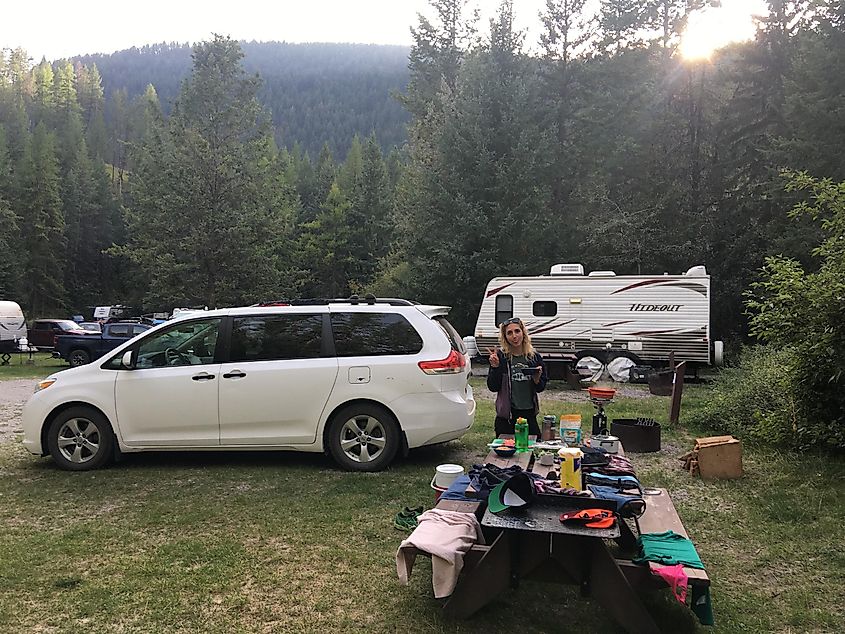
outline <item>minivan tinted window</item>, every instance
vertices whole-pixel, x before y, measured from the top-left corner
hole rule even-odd
[[[421,337],[409,322],[402,315],[393,313],[332,313],[331,320],[337,357],[359,356],[402,355],[416,354],[422,350],[423,342]]]
[[[314,358],[320,357],[322,332],[322,314],[285,314],[242,317],[234,317],[231,341],[230,362]]]
[[[456,330],[446,318],[442,316],[432,318],[438,323],[445,333],[450,342],[452,349],[462,354],[467,354],[467,349],[462,339]]]

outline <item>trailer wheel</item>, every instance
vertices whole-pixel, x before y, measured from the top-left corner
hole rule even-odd
[[[610,376],[614,381],[621,382],[629,382],[630,378],[630,370],[637,364],[634,360],[627,356],[619,355],[609,361],[607,365],[607,370]]]
[[[582,380],[586,380],[594,382],[600,380],[605,370],[605,366],[599,358],[588,354],[577,359],[575,368],[577,373],[582,377]]]

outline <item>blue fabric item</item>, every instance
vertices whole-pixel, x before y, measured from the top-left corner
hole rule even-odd
[[[467,475],[460,475],[453,482],[441,495],[439,499],[469,501],[478,501],[474,498],[471,498],[465,495],[467,489],[470,484],[470,477]]]
[[[599,485],[613,487],[619,490],[625,490],[636,489],[642,496],[642,488],[639,482],[635,477],[626,475],[618,476],[613,476],[591,472],[584,475],[586,483]]]
[[[631,518],[638,517],[644,513],[645,509],[645,502],[641,496],[632,494],[627,494],[614,487],[588,484],[588,488],[596,498],[612,501],[616,503],[616,512],[623,517],[627,517]]]

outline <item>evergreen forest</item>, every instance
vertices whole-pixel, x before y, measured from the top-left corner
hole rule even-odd
[[[241,42],[243,67],[248,73],[261,75],[258,98],[271,114],[276,143],[292,149],[295,144],[312,157],[316,158],[325,143],[336,157],[343,158],[355,133],[364,138],[375,130],[384,151],[405,144],[409,115],[395,96],[404,90],[408,81],[408,47],[327,43],[298,44],[274,42]],[[155,87],[163,114],[168,115],[192,66],[192,48],[187,44],[170,43],[133,48],[114,53],[79,56],[70,61],[89,67],[96,66],[106,100],[105,115],[108,121],[117,105],[114,100],[115,95],[128,102],[142,95],[150,84]]]
[[[464,335],[471,332],[486,282],[495,275],[546,274],[553,263],[574,262],[619,273],[679,273],[703,263],[712,277],[713,336],[730,341],[745,340],[754,313],[759,340],[772,333],[758,318],[786,290],[770,284],[785,261],[797,276],[823,268],[832,224],[809,198],[845,180],[845,3],[825,0],[771,1],[754,40],[720,50],[710,60],[686,61],[678,51],[679,34],[701,0],[602,0],[598,9],[586,0],[546,0],[539,48],[530,47],[513,25],[513,2],[505,0],[489,24],[479,24],[463,0],[431,0],[433,19],[421,18],[413,30],[414,44],[398,65],[396,47],[361,47],[356,57],[339,45],[260,45],[214,36],[192,47],[164,45],[112,55],[33,63],[23,50],[4,50],[0,60],[0,253],[0,296],[20,302],[28,317],[69,315],[99,304],[124,303],[151,312],[181,306],[230,306],[294,297],[337,296],[368,292],[454,306],[451,320]],[[842,308],[841,293],[830,310]]]

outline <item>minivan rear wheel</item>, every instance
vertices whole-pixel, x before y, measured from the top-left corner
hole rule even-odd
[[[382,407],[372,404],[361,403],[347,406],[337,412],[333,418],[328,433],[328,448],[335,461],[344,469],[369,472],[382,470],[394,459],[400,447],[401,437],[398,424],[392,414]]]
[[[52,422],[47,433],[47,443],[49,452],[58,466],[67,470],[81,471],[99,468],[107,463],[113,457],[114,437],[109,422],[102,414],[92,408],[82,407],[74,407],[66,410],[58,415]]]

